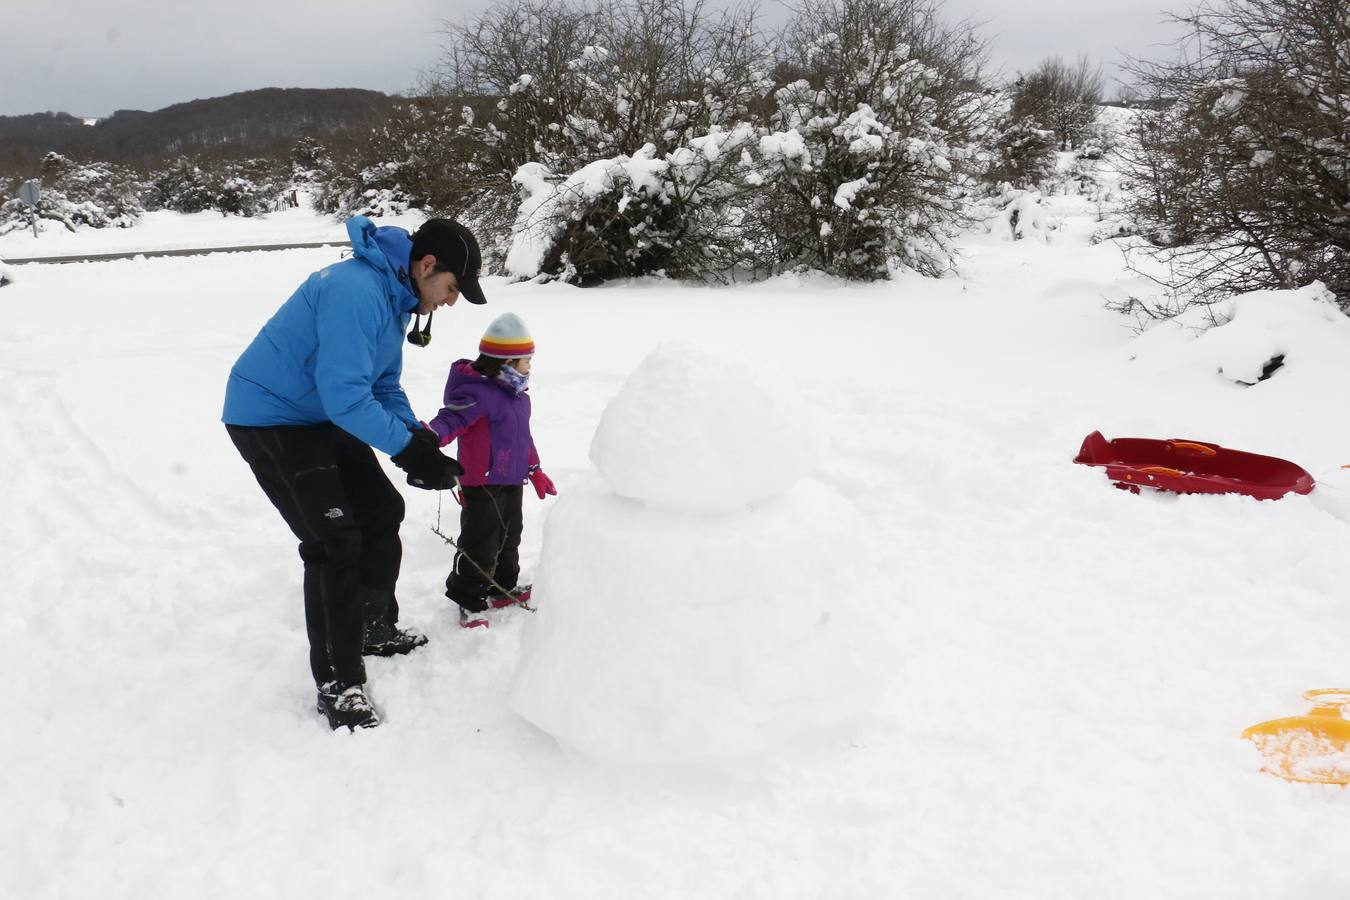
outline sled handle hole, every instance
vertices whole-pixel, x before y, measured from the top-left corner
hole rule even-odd
[[[1199,443],[1187,441],[1170,441],[1168,444],[1169,449],[1182,450],[1204,456],[1214,456],[1218,453],[1214,448]]]
[[[1317,689],[1306,691],[1303,695],[1305,699],[1312,701],[1317,706],[1322,708],[1339,710],[1350,703],[1350,689]]]

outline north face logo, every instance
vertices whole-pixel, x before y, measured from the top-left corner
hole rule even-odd
[[[339,508],[334,507],[327,511],[324,515],[326,518],[333,519],[339,518],[344,516],[343,511]]]

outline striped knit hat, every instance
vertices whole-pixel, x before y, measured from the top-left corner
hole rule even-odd
[[[519,317],[511,313],[505,313],[497,318],[490,324],[479,345],[479,353],[485,356],[506,359],[512,359],[532,357],[535,351],[535,345],[526,325]]]

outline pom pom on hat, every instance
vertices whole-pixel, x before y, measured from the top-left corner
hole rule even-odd
[[[535,345],[526,325],[519,317],[511,313],[505,313],[494,320],[489,326],[480,342],[479,351],[481,355],[505,359],[514,359],[532,357],[535,351]]]

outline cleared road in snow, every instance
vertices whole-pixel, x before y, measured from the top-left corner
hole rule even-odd
[[[321,248],[332,246],[350,246],[350,241],[322,241],[318,242],[235,246],[205,248],[186,248],[159,250],[146,250],[111,253],[83,254],[66,256],[36,257],[0,260],[10,265],[20,265],[36,263],[56,264],[61,263],[92,262],[156,257],[205,255],[215,253]]]

